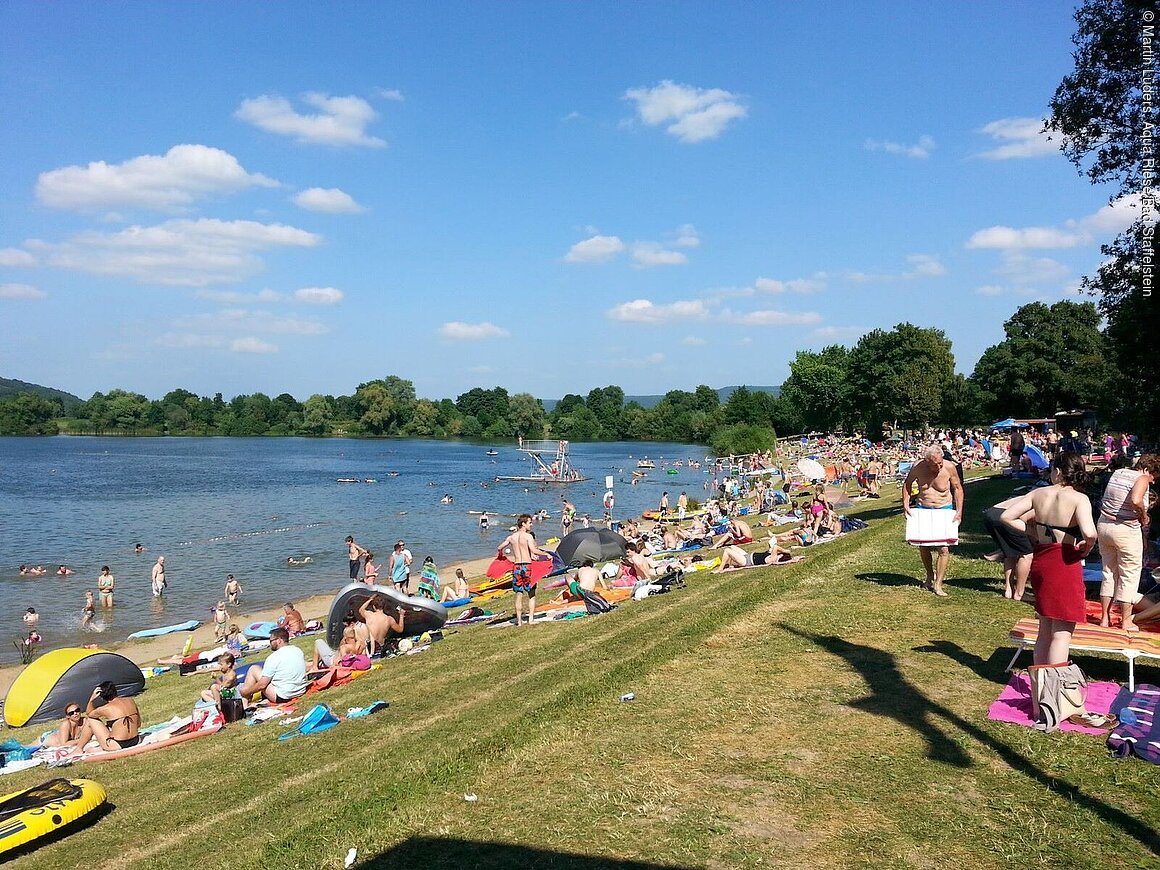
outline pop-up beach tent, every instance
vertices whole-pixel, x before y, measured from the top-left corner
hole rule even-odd
[[[119,696],[134,696],[145,690],[145,680],[141,668],[125,657],[109,651],[78,648],[65,648],[48,652],[36,659],[19,674],[8,691],[4,704],[4,720],[11,728],[63,719],[65,709],[72,703],[85,708],[99,682],[110,681],[115,682]]]

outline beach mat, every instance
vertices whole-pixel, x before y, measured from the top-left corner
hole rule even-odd
[[[1026,674],[1013,674],[997,700],[989,707],[987,719],[1021,725],[1028,728],[1033,727],[1030,687],[1030,681]],[[1090,713],[1107,714],[1121,687],[1113,682],[1089,682],[1085,707]],[[1094,728],[1065,721],[1060,724],[1060,730],[1102,735],[1108,732],[1108,728]]]

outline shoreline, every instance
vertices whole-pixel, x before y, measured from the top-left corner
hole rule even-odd
[[[98,649],[119,653],[141,667],[156,666],[158,659],[181,651],[190,632],[175,632],[169,635],[137,639],[126,638],[109,643],[95,644]],[[312,595],[296,598],[291,595],[287,600],[293,600],[305,620],[316,619],[325,621],[335,593]],[[469,581],[473,581],[484,574],[492,559],[491,555],[474,559],[451,562],[440,568],[441,575],[453,578],[456,568],[462,568]],[[276,621],[283,613],[281,605],[232,614],[231,621],[243,624],[259,621]],[[214,637],[214,624],[204,620],[193,632],[193,649],[209,649],[219,644]],[[21,663],[0,667],[0,695],[6,695],[14,680],[27,666]],[[418,574],[411,579],[416,583]],[[46,653],[37,653],[38,658]]]

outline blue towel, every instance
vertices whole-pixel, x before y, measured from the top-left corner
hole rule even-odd
[[[362,708],[352,709],[348,711],[347,718],[351,719],[364,717],[389,707],[389,702],[378,700]]]
[[[318,704],[308,712],[297,727],[279,736],[278,740],[287,740],[299,735],[316,733],[327,730],[341,723],[341,721],[326,704]]]

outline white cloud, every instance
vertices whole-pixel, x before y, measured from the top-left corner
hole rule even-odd
[[[200,290],[194,295],[198,298],[230,305],[239,305],[257,303],[278,303],[290,301],[288,296],[266,288],[256,293],[245,293],[233,291]]]
[[[1031,117],[1013,117],[992,121],[981,128],[980,132],[1001,143],[998,147],[979,153],[978,157],[993,160],[1002,160],[1037,157],[1059,153],[1058,144],[1051,141],[1043,131],[1043,119]]]
[[[975,293],[979,295],[990,296],[996,296],[1001,295],[1004,291],[1004,287],[997,285],[984,285],[976,288]]]
[[[915,254],[907,256],[907,261],[912,268],[903,274],[903,278],[936,277],[946,274],[946,269],[937,256],[922,254]]]
[[[687,300],[658,305],[647,299],[638,299],[617,305],[608,311],[607,315],[610,319],[625,322],[650,323],[656,324],[685,319],[702,319],[708,317],[709,312],[703,300]]]
[[[230,351],[237,353],[250,353],[267,354],[277,352],[278,347],[273,344],[252,336],[235,339],[230,343]]]
[[[907,145],[890,141],[867,139],[863,143],[865,150],[903,156],[916,159],[927,159],[936,147],[935,139],[925,134],[919,138],[918,142],[912,145]]]
[[[102,161],[92,162],[85,166],[70,166],[42,173],[38,178],[36,194],[40,202],[51,207],[81,210],[95,210],[115,206],[126,206],[162,210],[173,210],[187,206],[199,197],[242,190],[252,187],[277,187],[279,183],[261,174],[247,173],[234,156],[223,150],[202,145],[184,144],[172,147],[165,155],[143,155],[118,164],[109,164]]]
[[[609,360],[610,365],[617,368],[654,368],[663,364],[666,359],[665,354],[661,352],[655,352],[643,358],[620,358]]]
[[[690,224],[686,224],[679,227],[676,232],[677,238],[672,244],[677,247],[698,247],[701,243],[700,235],[694,226]]]
[[[343,301],[344,295],[341,290],[331,287],[308,287],[299,289],[294,292],[294,298],[300,302],[313,305],[335,305]]]
[[[1047,249],[1070,248],[1087,242],[1084,234],[1048,227],[1029,227],[1019,229],[1001,225],[997,225],[977,231],[967,241],[966,248],[1005,249],[1011,250],[1035,248]]]
[[[859,337],[866,331],[863,327],[853,326],[835,326],[831,325],[817,328],[813,331],[812,335],[819,338],[834,339],[841,339]]]
[[[639,119],[648,126],[667,124],[665,131],[683,142],[694,143],[718,137],[732,121],[746,117],[748,111],[736,95],[721,89],[706,89],[677,84],[668,79],[651,88],[634,88],[626,91],[624,99],[635,102]]]
[[[235,117],[268,132],[289,136],[302,143],[372,147],[385,147],[385,140],[367,135],[366,127],[377,118],[377,113],[366,100],[355,96],[333,97],[323,93],[312,92],[302,95],[302,102],[318,110],[317,114],[299,114],[285,97],[267,95],[244,100],[235,113]]]
[[[159,335],[154,339],[154,344],[172,349],[207,349],[220,348],[224,346],[225,340],[220,336],[199,333],[179,332],[167,332]]]
[[[1060,282],[1069,277],[1071,273],[1068,267],[1056,260],[1045,257],[1033,257],[1018,251],[1004,251],[997,273],[1005,278],[1009,283],[1017,285],[1039,284]]]
[[[631,256],[638,268],[648,268],[663,265],[678,265],[686,263],[689,258],[683,252],[667,249],[658,243],[652,242],[635,242],[632,246]]]
[[[304,190],[295,196],[293,200],[295,204],[306,210],[315,212],[335,214],[354,214],[366,212],[366,208],[357,203],[350,195],[337,188],[319,188],[315,187]]]
[[[773,294],[780,294],[788,292],[802,294],[810,294],[824,291],[827,285],[824,277],[819,275],[809,278],[794,279],[785,281],[760,277],[753,283],[757,290]]]
[[[471,324],[452,320],[441,325],[437,331],[440,336],[447,339],[469,341],[508,337],[511,332],[490,322],[483,322],[476,324]]]
[[[6,283],[0,285],[0,299],[23,300],[28,300],[41,299],[47,296],[46,292],[31,285],[19,283]]]
[[[590,238],[574,244],[565,256],[564,261],[570,263],[595,263],[604,262],[614,257],[625,250],[625,243],[618,236],[595,235]]]
[[[36,259],[28,252],[24,250],[16,248],[5,248],[0,250],[0,266],[5,267],[30,267],[36,265]]]
[[[375,88],[374,95],[381,99],[398,102],[402,102],[406,99],[400,89]]]
[[[696,336],[687,336],[679,342],[683,345],[693,347],[698,346],[702,346],[706,344],[706,340]]]
[[[278,247],[312,247],[320,241],[320,236],[288,225],[211,219],[171,220],[155,226],[133,226],[114,233],[87,231],[59,244],[41,244],[46,250],[50,264],[66,269],[131,278],[141,283],[197,287],[239,281],[261,270],[263,263],[255,252]]]
[[[1036,227],[1014,228],[1002,225],[993,226],[975,232],[967,241],[966,247],[1009,250],[1070,248],[1094,243],[1097,238],[1115,235],[1127,229],[1139,217],[1141,194],[1133,193],[1119,198],[1084,218],[1067,220],[1062,227]]]
[[[747,312],[723,311],[720,318],[727,322],[739,325],[756,326],[776,326],[809,325],[822,322],[821,315],[816,312],[789,312],[773,309],[766,309]]]

